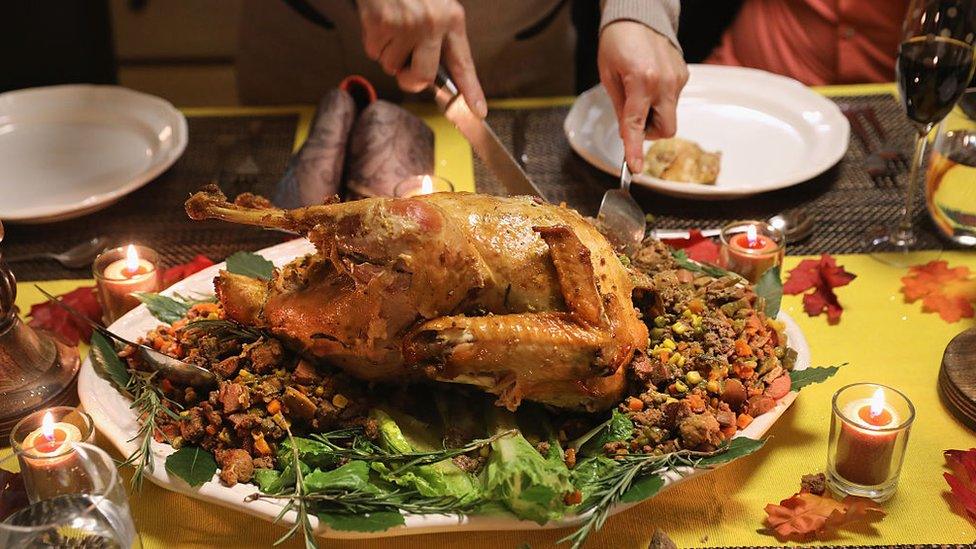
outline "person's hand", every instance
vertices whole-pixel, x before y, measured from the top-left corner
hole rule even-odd
[[[386,73],[395,76],[400,87],[408,92],[419,92],[433,83],[443,56],[443,63],[473,111],[483,118],[487,113],[485,97],[477,77],[466,32],[464,8],[456,0],[357,0],[363,32],[364,49],[369,57],[379,62]]]
[[[598,64],[600,78],[612,101],[618,120],[628,166],[633,173],[639,173],[643,166],[643,141],[645,137],[651,138],[672,137],[676,130],[676,108],[678,97],[688,78],[688,69],[680,53],[665,37],[641,23],[630,21],[614,21],[602,30],[599,41]],[[651,126],[645,128],[647,118],[653,108]]]

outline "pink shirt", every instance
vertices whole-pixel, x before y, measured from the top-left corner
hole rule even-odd
[[[909,0],[746,0],[737,18],[724,34],[720,44],[705,62],[709,63],[753,67],[792,77],[808,85],[818,85],[893,81],[896,56],[901,36],[901,26]]]

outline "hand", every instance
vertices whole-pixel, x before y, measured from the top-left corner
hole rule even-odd
[[[487,109],[484,93],[477,78],[466,32],[464,9],[456,0],[357,0],[363,31],[364,48],[368,56],[381,64],[385,72],[396,77],[399,85],[405,91],[418,92],[433,84],[442,56],[443,63],[473,111],[481,117],[487,116]]]
[[[632,173],[639,173],[643,166],[643,138],[660,138],[674,136],[676,129],[676,105],[680,92],[688,80],[688,71],[680,53],[665,37],[643,24],[631,21],[614,21],[602,30],[599,41],[598,64],[600,78],[611,99],[617,115],[627,163]],[[653,107],[653,114],[651,126],[645,129],[646,120]]]

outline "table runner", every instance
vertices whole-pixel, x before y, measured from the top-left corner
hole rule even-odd
[[[863,238],[869,227],[878,223],[894,223],[902,206],[907,173],[899,175],[899,189],[877,187],[863,169],[863,150],[852,133],[850,147],[842,160],[827,172],[803,184],[777,191],[730,201],[698,201],[668,197],[635,184],[630,189],[645,211],[654,215],[658,226],[664,228],[694,228],[717,227],[736,219],[763,219],[782,211],[802,207],[817,220],[817,227],[812,237],[787,249],[789,254],[840,253],[862,253],[868,251]],[[563,121],[569,109],[568,104],[536,108],[494,108],[488,114],[489,123],[516,158],[521,158],[526,171],[551,202],[564,202],[587,215],[595,215],[603,194],[607,189],[618,185],[618,179],[593,167],[572,151],[563,131]],[[852,95],[830,97],[838,103],[873,108],[892,143],[911,155],[914,131],[892,94],[885,93],[876,95]],[[915,248],[926,249],[940,242],[925,210],[920,189],[915,210],[915,225],[920,240]],[[484,193],[503,194],[504,190],[480,162],[475,160],[476,186]]]

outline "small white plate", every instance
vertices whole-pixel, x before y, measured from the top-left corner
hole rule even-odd
[[[700,199],[726,199],[761,193],[802,183],[825,171],[843,157],[848,147],[849,125],[836,104],[793,79],[754,69],[708,65],[689,65],[690,78],[679,99],[677,136],[697,142],[706,151],[722,153],[720,174],[715,185],[671,182],[636,173],[633,181],[668,195]],[[623,148],[613,107],[603,87],[597,86],[580,95],[574,103],[564,123],[564,130],[572,148],[589,163],[606,172],[619,177]],[[652,145],[649,141],[644,144],[645,151]]]
[[[123,454],[129,456],[137,447],[138,419],[128,400],[108,380],[101,377],[94,370],[90,359],[86,359],[79,372],[78,389],[82,406],[91,417],[97,429]],[[331,538],[355,538],[382,537],[456,531],[527,530],[563,527],[579,523],[583,518],[574,516],[540,525],[531,521],[519,520],[509,515],[407,515],[404,525],[380,532],[364,533],[332,530],[312,519],[318,535]],[[246,501],[247,496],[257,491],[254,485],[238,484],[230,488],[222,485],[216,477],[194,489],[179,478],[169,475],[164,466],[166,457],[174,452],[170,445],[151,442],[155,466],[146,476],[150,481],[166,489],[272,521],[282,509],[279,504],[268,500]],[[116,334],[131,340],[137,339],[159,324],[143,304],[119,319],[109,327]],[[226,266],[223,262],[194,274],[166,290],[165,294],[179,293],[183,295],[213,294],[213,278]],[[779,400],[773,409],[757,418],[737,435],[761,439],[793,402],[798,393],[790,392]],[[279,267],[297,257],[314,252],[312,245],[305,239],[295,239],[258,252]],[[777,318],[784,322],[789,346],[797,352],[796,371],[810,367],[811,357],[809,347],[800,328],[782,311]],[[685,477],[670,472],[666,479],[666,487],[704,472],[698,471]],[[295,512],[290,512],[283,517],[283,524],[292,524],[296,519]],[[617,513],[636,504],[621,504],[612,511]]]
[[[187,144],[187,125],[185,117],[166,100],[117,86],[66,85],[20,90],[0,94],[0,220],[5,222],[38,223],[70,219],[104,208],[158,176],[179,158]]]

